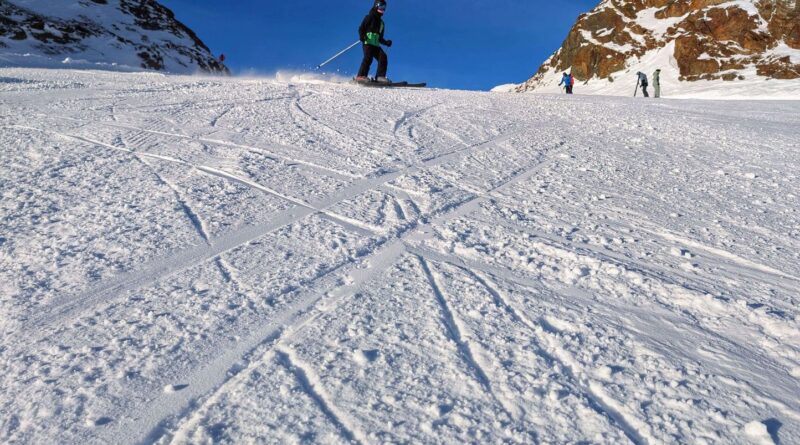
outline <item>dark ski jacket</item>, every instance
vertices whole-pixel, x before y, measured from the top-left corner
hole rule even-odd
[[[386,44],[384,37],[385,26],[380,13],[373,7],[364,19],[359,28],[359,37],[361,42],[367,45],[378,47],[382,44]]]

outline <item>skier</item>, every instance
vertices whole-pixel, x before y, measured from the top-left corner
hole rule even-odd
[[[387,4],[385,0],[376,0],[373,7],[363,21],[359,28],[359,35],[363,48],[364,57],[356,79],[357,82],[369,82],[368,76],[373,59],[378,59],[378,64],[376,82],[384,84],[391,84],[391,82],[386,76],[388,65],[388,57],[381,45],[392,47],[392,41],[384,39],[385,26],[382,17],[385,12]]]
[[[644,97],[649,97],[649,94],[647,90],[648,84],[648,79],[645,73],[639,72],[637,74],[638,78],[638,82],[642,89]]]
[[[563,74],[561,82],[560,81],[559,86],[564,85],[566,90],[566,94],[573,94],[574,77],[570,74],[566,72]]]
[[[661,96],[660,79],[660,75],[661,69],[656,69],[654,73],[653,74],[653,83],[655,91],[655,98],[660,98]]]

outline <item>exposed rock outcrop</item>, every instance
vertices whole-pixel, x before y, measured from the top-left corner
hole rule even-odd
[[[28,53],[54,58],[71,58],[97,64],[130,66],[153,70],[186,73],[196,72],[217,73],[228,73],[227,67],[215,58],[209,49],[192,30],[177,20],[173,12],[154,0],[1,0],[0,5],[0,52]]]
[[[603,0],[594,10],[580,16],[560,48],[540,68],[532,78],[516,89],[521,92],[535,89],[560,72],[571,71],[578,82],[604,78],[612,82],[615,75],[655,52],[665,49],[672,51],[668,65],[662,68],[677,70],[680,81],[717,80],[737,80],[749,75],[761,76],[767,79],[800,79],[800,0]]]

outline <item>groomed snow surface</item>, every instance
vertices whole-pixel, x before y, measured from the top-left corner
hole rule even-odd
[[[201,78],[59,70],[1,69],[0,74],[0,387],[0,443],[635,443],[800,443],[800,102],[645,101],[628,98],[500,94],[426,90],[380,90],[323,82]]]

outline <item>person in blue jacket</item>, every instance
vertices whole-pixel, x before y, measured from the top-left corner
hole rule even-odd
[[[566,94],[573,94],[573,91],[574,79],[572,75],[566,72],[563,74],[561,82],[560,81],[559,86],[563,85],[565,86]]]
[[[648,89],[648,79],[646,74],[642,72],[637,72],[638,80],[638,84],[639,86],[642,90],[644,97],[649,97]]]

